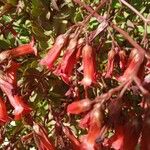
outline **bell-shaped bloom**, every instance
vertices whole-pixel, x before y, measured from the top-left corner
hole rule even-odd
[[[101,110],[101,104],[95,104],[94,108],[93,109],[90,113],[90,119],[89,123],[88,134],[82,137],[81,141],[82,145],[82,149],[85,150],[97,150],[98,148],[97,143],[96,145],[96,140],[98,137],[100,133],[102,127],[103,121],[103,116]]]
[[[73,149],[76,150],[80,149],[80,145],[81,143],[80,142],[75,136],[69,127],[65,126],[63,126],[63,131],[64,133],[71,142],[72,144]]]
[[[32,53],[36,55],[37,55],[37,50],[34,46],[34,40],[32,37],[32,41],[28,44],[24,44],[10,50],[3,51],[0,55],[0,60],[3,60],[10,57],[13,58],[26,55],[28,54],[32,54]]]
[[[83,100],[72,102],[74,103],[69,104],[67,108],[67,112],[71,114],[79,114],[83,112],[85,112],[91,109],[92,105],[92,101],[91,101],[88,99],[83,99]]]
[[[131,53],[130,54],[127,68],[122,76],[117,79],[121,82],[123,82],[129,80],[134,76],[137,75],[138,72],[140,67],[143,62],[144,57],[142,55],[137,49],[132,49]]]
[[[108,60],[106,73],[105,77],[107,78],[111,77],[112,74],[114,69],[114,62],[116,53],[113,49],[109,51],[108,56]]]
[[[74,38],[72,39],[71,39],[64,55],[60,63],[54,72],[54,74],[55,74],[62,77],[63,81],[68,84],[69,84],[71,79],[70,80],[74,66],[76,63],[76,52],[77,40],[78,39]]]
[[[32,109],[25,103],[24,102],[23,98],[21,96],[15,95],[11,96],[13,95],[7,95],[11,104],[14,108],[15,121],[16,120],[18,120],[22,118],[22,116],[23,116],[31,112]]]
[[[5,103],[1,97],[0,98],[0,124],[6,123],[9,119],[8,120],[8,116]]]
[[[150,148],[150,109],[148,108],[147,107],[147,111],[146,111],[143,123],[142,135],[141,142],[141,150],[149,150]]]
[[[46,55],[40,62],[40,64],[45,66],[50,70],[51,70],[55,62],[60,55],[62,49],[66,44],[68,38],[68,34],[63,34],[59,35],[56,39],[56,40],[54,44],[50,49]]]
[[[82,79],[81,84],[85,86],[86,87],[92,86],[91,85],[91,84],[96,82],[96,68],[95,55],[94,51],[90,45],[87,44],[83,47],[82,52],[82,56],[83,72],[84,78]]]
[[[35,136],[37,141],[36,141],[38,149],[41,150],[54,150],[55,149],[52,143],[48,137],[48,134],[44,127],[39,124],[35,123],[34,122],[33,129],[35,133]]]
[[[16,120],[21,119],[22,116],[31,112],[32,109],[26,104],[25,104],[23,99],[22,97],[17,95],[15,92],[16,89],[15,89],[11,80],[11,79],[9,80],[8,76],[4,75],[0,75],[0,87],[1,89],[7,96],[8,97],[11,104],[14,108],[14,112],[15,118]],[[9,82],[10,80],[11,82]]]

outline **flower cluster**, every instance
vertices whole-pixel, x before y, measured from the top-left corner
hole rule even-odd
[[[16,61],[9,60],[11,58],[15,58],[21,56],[27,55],[32,53],[36,55],[37,51],[35,47],[34,46],[34,41],[32,38],[32,40],[29,44],[25,44],[13,49],[2,52],[0,55],[1,60],[3,60],[8,59],[8,64],[9,65],[5,66],[5,63],[1,63],[0,82],[0,87],[9,100],[10,103],[14,109],[13,113],[15,116],[15,120],[17,120],[21,119],[21,117],[31,112],[32,109],[31,108],[24,99],[18,92],[17,77],[17,71],[20,66],[20,64],[15,62]],[[7,111],[6,105],[7,101],[5,102],[3,98],[0,98],[0,105],[1,109],[0,114],[0,124],[8,122],[10,120],[8,116]]]
[[[58,36],[52,47],[48,52],[44,58],[40,61],[40,64],[45,66],[56,75],[61,77],[64,82],[69,85],[72,81],[73,71],[78,61],[82,58],[82,64],[83,76],[84,76],[82,81],[79,82],[86,87],[88,87],[92,85],[92,83],[95,83],[96,79],[95,54],[94,49],[89,44],[85,44],[84,39],[78,37],[78,34],[69,34],[71,33],[65,32],[67,33]],[[59,60],[58,59],[61,55],[63,53],[61,60]],[[58,61],[56,64],[57,59]]]

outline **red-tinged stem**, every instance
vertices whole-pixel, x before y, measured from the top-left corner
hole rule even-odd
[[[149,94],[149,91],[145,89],[142,85],[141,81],[136,75],[133,79],[135,83],[136,83],[138,87],[141,91],[143,94],[144,96],[145,94],[145,96]]]
[[[128,42],[136,48],[140,53],[144,55],[145,54],[145,50],[135,41],[130,37],[128,33],[115,25],[116,24],[111,23],[111,27],[113,28],[121,34],[123,35],[126,40],[128,40]],[[81,0],[75,0],[73,1],[79,4],[79,5],[84,7],[88,12],[92,14],[94,11],[91,7],[86,5],[85,3],[80,1]],[[104,19],[104,18],[97,13],[96,12],[92,15],[96,17],[97,21],[101,23]]]
[[[82,6],[86,9],[97,18],[98,18],[98,20],[100,23],[104,20],[106,19],[102,16],[101,16],[94,11],[91,7],[86,5],[85,3],[80,1],[81,0],[73,0],[74,2],[80,4],[78,5]],[[102,6],[103,6],[103,5],[102,4]]]
[[[127,2],[124,0],[120,0],[121,2],[129,8],[141,18],[144,22],[149,23],[150,23],[150,19],[146,19],[143,15],[132,6]]]

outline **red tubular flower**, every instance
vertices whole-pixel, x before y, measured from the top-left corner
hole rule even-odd
[[[23,98],[22,97],[17,95],[15,91],[16,91],[16,83],[17,85],[16,76],[16,71],[18,67],[18,64],[17,64],[13,62],[12,64],[13,64],[10,68],[6,70],[5,74],[0,74],[0,87],[1,89],[7,96],[8,97],[11,104],[14,108],[15,109],[14,112],[15,118],[16,120],[21,119],[22,116],[26,114],[30,113],[31,109],[28,105],[23,102]]]
[[[143,62],[144,57],[143,54],[139,53],[137,49],[132,49],[131,54],[130,52],[129,60],[127,68],[122,76],[117,79],[121,82],[123,82],[130,79],[134,76],[137,75],[138,72],[140,67]]]
[[[91,46],[87,44],[83,47],[82,51],[82,55],[83,69],[84,77],[81,82],[81,84],[82,84],[86,87],[91,86],[92,83],[95,83],[96,79],[96,72],[95,59],[95,55],[93,50]]]
[[[150,150],[150,109],[148,108],[146,113],[145,116],[143,123],[142,135],[141,142],[141,150]]]
[[[114,50],[112,50],[114,49],[110,50],[108,54],[108,58],[107,69],[105,77],[107,78],[111,77],[111,76],[113,72],[114,66],[114,62],[115,56],[116,54]]]
[[[20,66],[20,64],[13,61],[12,61],[10,65],[12,65],[5,71],[6,77],[8,82],[14,86],[12,87],[17,87],[17,70]]]
[[[57,68],[54,72],[54,74],[59,75],[60,75],[65,83],[69,84],[70,80],[70,77],[72,73],[74,66],[76,63],[76,50],[77,42],[77,38],[72,38],[74,39],[71,39],[68,46],[66,50],[66,52],[63,57],[60,63]]]
[[[108,141],[108,143],[109,147],[110,147],[116,150],[122,150],[123,142],[124,135],[123,132],[123,126],[119,126],[115,129],[115,133]]]
[[[0,96],[0,124],[6,123],[8,120],[8,116],[5,103]]]
[[[25,44],[17,47],[10,50],[5,51],[1,53],[0,57],[3,57],[2,60],[6,58],[13,57],[11,58],[22,56],[33,53],[33,54],[37,55],[37,51],[35,47],[34,46],[34,40],[32,37],[32,41],[28,44]]]
[[[65,45],[67,41],[68,37],[68,34],[63,34],[61,35],[60,35],[57,37],[55,42],[53,46],[48,52],[44,58],[40,61],[40,64],[45,66],[50,70],[51,70],[53,66],[55,61],[56,61],[60,54],[62,49]]]
[[[12,96],[13,95],[7,95],[9,99],[11,104],[14,108],[15,121],[16,120],[20,120],[22,116],[27,114],[31,112],[32,109],[26,104],[24,102],[23,98],[20,96],[16,95]]]
[[[69,127],[65,126],[63,126],[63,131],[64,133],[67,137],[72,143],[73,149],[76,150],[80,149],[80,144],[81,144],[78,139],[74,136],[73,132],[71,131]]]
[[[48,137],[47,131],[46,131],[44,127],[36,123],[34,123],[33,128],[34,131],[37,139],[38,141],[38,145],[37,145],[39,150],[54,150],[55,149],[52,143]]]
[[[90,109],[92,105],[92,101],[91,101],[88,99],[83,99],[83,100],[72,102],[74,103],[69,104],[67,108],[67,112],[71,114],[79,114],[83,112],[85,112],[89,110],[90,110]]]
[[[82,149],[85,150],[97,150],[96,140],[100,133],[102,126],[103,118],[101,110],[100,111],[101,104],[97,104],[93,107],[95,108],[90,112],[90,118],[89,125],[88,134],[86,135],[81,139],[82,143]]]

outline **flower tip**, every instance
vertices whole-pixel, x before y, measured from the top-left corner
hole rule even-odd
[[[89,78],[83,78],[81,82],[79,83],[85,86],[86,87],[87,87],[91,86],[92,82],[93,81]]]

